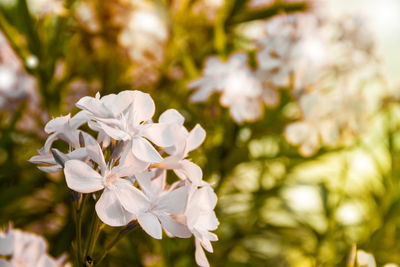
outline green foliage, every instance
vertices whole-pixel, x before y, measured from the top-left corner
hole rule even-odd
[[[67,104],[72,93],[71,82],[78,80],[97,85],[85,90],[82,96],[97,91],[102,95],[129,89],[137,89],[150,93],[157,105],[156,117],[166,109],[175,108],[186,117],[185,125],[190,129],[199,122],[207,132],[206,142],[190,157],[201,166],[205,179],[212,182],[219,199],[217,210],[220,226],[217,232],[220,241],[214,243],[214,253],[207,255],[212,266],[343,266],[353,243],[374,254],[378,263],[395,262],[400,264],[400,197],[400,151],[398,103],[385,104],[370,122],[379,133],[373,136],[373,141],[360,140],[346,146],[322,147],[316,155],[306,158],[299,155],[296,148],[288,144],[283,134],[286,125],[295,119],[287,115],[287,110],[296,103],[288,88],[281,88],[279,105],[264,110],[264,116],[260,121],[238,125],[232,119],[227,109],[220,106],[215,95],[206,103],[191,103],[187,82],[199,77],[205,58],[217,54],[225,58],[240,47],[251,55],[255,49],[241,47],[235,31],[243,23],[256,20],[266,20],[280,13],[303,12],[309,10],[308,2],[287,3],[280,1],[264,8],[250,9],[245,0],[228,1],[217,13],[214,22],[192,11],[197,1],[176,1],[154,1],[168,21],[169,38],[165,48],[165,61],[156,67],[158,78],[152,83],[135,84],[136,79],[145,78],[143,73],[133,78],[130,72],[142,69],[142,65],[129,59],[126,51],[119,46],[117,38],[120,29],[110,20],[112,1],[99,0],[85,1],[65,1],[66,14],[51,13],[41,16],[29,11],[27,0],[18,0],[9,5],[0,5],[0,29],[24,65],[25,71],[37,80],[41,115],[34,115],[37,129],[21,129],[18,124],[26,111],[28,102],[21,104],[16,112],[0,112],[0,226],[12,221],[15,227],[44,234],[49,242],[50,254],[57,256],[66,251],[73,255],[75,235],[71,194],[61,173],[48,176],[26,161],[44,144],[45,136],[42,131],[45,122],[42,118],[77,112]],[[153,239],[138,229],[119,242],[100,265],[109,266],[195,266],[193,240],[163,238],[160,242]],[[286,190],[298,186],[309,186],[317,195],[322,206],[315,211],[303,211],[286,198]],[[91,33],[77,17],[76,11],[83,2],[92,3],[101,24],[99,32]],[[351,172],[357,152],[367,157],[372,165],[369,173],[355,180]],[[344,222],[340,215],[344,205],[351,203],[360,208],[361,219],[353,223]],[[94,248],[95,255],[121,230],[106,226]],[[37,67],[31,67],[26,63],[29,56],[35,56],[39,62]],[[84,238],[90,234],[89,226],[81,231]],[[61,74],[57,74],[57,64],[64,66]],[[309,177],[300,174],[305,170],[314,174]]]

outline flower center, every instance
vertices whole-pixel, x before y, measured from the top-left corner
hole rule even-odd
[[[106,175],[104,179],[104,186],[108,188],[112,186],[115,181],[119,178],[118,176],[112,173],[110,173]]]

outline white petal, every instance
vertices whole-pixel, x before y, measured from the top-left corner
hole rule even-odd
[[[68,114],[68,115],[60,117],[57,117],[51,120],[46,124],[44,129],[46,133],[50,133],[60,131],[66,125],[67,125],[70,119],[70,114]]]
[[[124,131],[111,127],[104,123],[99,121],[98,123],[107,135],[116,140],[121,140],[126,141],[130,139],[130,135]]]
[[[157,202],[157,210],[162,210],[172,214],[178,214],[182,212],[186,206],[188,195],[188,186],[184,186],[169,192],[160,198]]]
[[[61,165],[54,165],[52,166],[37,166],[38,169],[44,172],[49,173],[54,173],[58,172],[63,169]]]
[[[89,135],[88,135],[86,136],[85,137],[85,149],[87,154],[89,158],[99,165],[99,166],[101,170],[103,174],[106,168],[106,165],[103,153],[101,148],[96,139]]]
[[[216,90],[213,84],[208,84],[201,86],[198,90],[191,95],[190,98],[191,101],[196,103],[199,102],[203,102],[208,99],[213,92],[216,91]],[[197,84],[194,82],[188,85],[193,87]]]
[[[160,123],[176,123],[180,125],[183,125],[185,118],[175,109],[168,109],[160,115],[159,120]]]
[[[162,226],[166,231],[174,236],[181,238],[189,238],[192,234],[186,226],[180,223],[175,220],[170,216],[164,214],[160,214],[158,217],[161,222]]]
[[[124,91],[118,94],[130,100],[131,105],[129,111],[131,120],[128,122],[134,125],[138,125],[140,122],[144,122],[150,120],[154,114],[155,110],[155,106],[154,102],[149,94],[138,91]]]
[[[52,154],[48,154],[44,155],[38,155],[31,157],[28,161],[35,164],[56,164],[56,162]]]
[[[205,130],[198,124],[190,131],[187,141],[186,150],[186,152],[189,152],[195,149],[200,146],[203,142],[205,138],[206,134]]]
[[[89,166],[85,163],[79,160],[68,160],[65,164],[64,172],[67,184],[69,188],[78,192],[84,193],[88,193],[95,192],[104,188],[103,181],[103,177],[99,173],[95,171]]]
[[[96,211],[98,216],[105,224],[116,227],[125,225],[135,218],[135,216],[124,209],[121,204],[117,197],[115,192],[106,188],[103,192],[100,198],[97,202],[95,206]]]
[[[140,137],[136,137],[131,140],[132,144],[132,151],[135,156],[141,160],[146,162],[153,163],[158,163],[162,161],[162,158],[155,148],[152,146],[150,142],[145,139]]]
[[[166,180],[166,173],[164,170],[158,169],[153,169],[153,170],[140,173],[135,176],[137,180],[140,187],[150,199],[154,199],[155,198],[161,193],[165,186]]]
[[[104,96],[102,98],[103,105],[111,112],[114,118],[118,117],[131,103],[129,98],[124,97],[124,92],[119,93],[118,95],[112,94]]]
[[[13,267],[15,266],[11,263],[1,258],[0,259],[0,266],[3,267]]]
[[[196,263],[200,266],[203,267],[208,267],[210,266],[207,259],[203,249],[201,245],[200,246],[200,242],[196,237],[195,244],[196,249],[195,254]]]
[[[46,140],[44,146],[38,152],[43,155],[44,154],[48,154],[50,151],[52,145],[54,141],[58,140],[58,138],[59,138],[57,133],[52,133],[54,134],[49,135]]]
[[[12,229],[5,233],[0,232],[0,255],[4,256],[9,255],[10,255],[13,253],[14,245],[14,237]]]
[[[131,143],[127,143],[129,144],[125,147],[125,149],[122,153],[118,166],[114,168],[119,177],[125,177],[134,175],[138,173],[140,173],[146,170],[149,165],[149,163],[141,160],[136,157],[132,152]]]
[[[148,139],[158,146],[163,147],[167,147],[172,146],[175,142],[176,139],[175,136],[176,131],[181,127],[177,124],[157,123],[153,123],[147,127],[141,132],[142,136],[146,137]]]
[[[149,201],[146,197],[140,190],[133,186],[133,185],[130,181],[123,179],[118,179],[114,183],[115,189],[114,189],[117,194],[117,197],[124,208],[128,211],[136,215],[143,212],[147,211],[150,205]]]
[[[137,216],[138,220],[139,223],[145,232],[154,238],[159,239],[163,238],[162,237],[162,230],[161,225],[159,221],[156,216],[151,213],[144,213]]]
[[[89,119],[89,113],[86,111],[81,111],[76,114],[70,119],[69,124],[73,129],[75,129],[79,128],[82,124],[86,123]]]
[[[94,116],[102,118],[108,118],[113,116],[112,112],[103,104],[104,101],[102,96],[102,99],[97,98],[101,96],[97,95],[96,93],[96,98],[87,96],[83,97],[75,104],[78,108],[86,110],[93,114]],[[112,94],[107,96],[106,95],[106,99],[116,95]]]
[[[175,169],[174,170],[178,177],[182,179],[183,180],[188,179],[195,185],[201,185],[202,181],[202,171],[200,167],[192,162],[188,160],[184,160],[180,161],[180,167]]]

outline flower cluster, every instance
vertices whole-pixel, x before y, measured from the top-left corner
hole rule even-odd
[[[217,57],[211,57],[207,59],[202,77],[192,82],[188,86],[190,89],[199,88],[191,97],[192,102],[203,102],[214,92],[221,92],[221,96],[220,101],[222,105],[230,108],[230,113],[234,120],[239,123],[246,121],[253,121],[261,117],[263,109],[263,103],[269,106],[275,105],[278,101],[278,95],[276,91],[272,89],[263,87],[262,79],[261,81],[258,76],[260,74],[251,70],[247,64],[248,58],[246,54],[242,53],[234,53],[227,62],[223,62]]]
[[[303,115],[301,120],[288,125],[285,134],[289,142],[300,147],[300,153],[306,156],[311,155],[317,151],[321,143],[332,145],[347,136],[361,133],[364,128],[366,117],[367,105],[360,87],[364,77],[377,77],[378,69],[370,66],[378,66],[374,53],[373,44],[367,30],[360,31],[356,30],[361,25],[359,17],[352,17],[340,22],[329,17],[323,19],[315,13],[303,14],[279,15],[262,24],[263,37],[254,40],[258,65],[255,71],[248,66],[248,56],[243,53],[233,53],[227,62],[222,62],[218,57],[210,57],[206,61],[202,77],[188,84],[188,89],[198,89],[191,97],[192,102],[203,102],[214,92],[221,93],[220,104],[229,108],[232,118],[238,123],[258,120],[262,115],[264,106],[275,106],[279,100],[278,89],[290,89],[294,100],[298,104]]]
[[[170,109],[162,113],[157,123],[152,121],[155,105],[150,95],[137,91],[122,91],[117,95],[113,94],[100,97],[99,93],[94,97],[83,97],[75,105],[82,110],[73,117],[69,115],[52,119],[45,125],[45,131],[50,134],[43,148],[39,150],[39,155],[32,157],[29,161],[41,164],[40,169],[47,172],[64,171],[66,182],[69,188],[80,193],[97,193],[96,211],[99,218],[106,224],[112,226],[123,226],[135,219],[151,237],[162,239],[162,228],[169,237],[189,238],[193,233],[195,238],[197,263],[202,266],[209,266],[203,248],[212,253],[211,241],[216,241],[218,236],[208,231],[217,229],[218,221],[213,210],[218,200],[210,185],[202,180],[202,172],[200,167],[187,159],[188,153],[198,147],[204,140],[206,134],[202,126],[196,125],[190,132],[183,126],[184,118],[177,110]],[[58,138],[68,143],[70,149],[64,153],[51,146]],[[167,170],[172,170],[179,179],[171,185],[167,183]],[[98,133],[96,138],[79,128],[85,123],[89,128]]]
[[[66,257],[62,256],[57,259],[52,258],[51,256],[47,254],[47,244],[44,238],[33,233],[25,232],[10,227],[4,232],[0,231],[0,256],[9,257],[9,261],[0,257],[0,266],[5,267],[21,267],[25,266],[48,267],[69,267],[72,265],[64,263]]]
[[[300,153],[305,156],[310,156],[318,150],[321,142],[327,145],[333,145],[338,142],[340,138],[346,135],[351,135],[358,134],[364,127],[366,121],[365,104],[358,93],[345,90],[335,90],[328,92],[322,92],[316,91],[303,95],[300,101],[300,108],[302,112],[302,119],[288,125],[285,130],[285,135],[287,140],[294,145],[298,145]]]

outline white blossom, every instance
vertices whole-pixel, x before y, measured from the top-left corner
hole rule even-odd
[[[33,233],[26,232],[16,229],[9,228],[4,232],[0,231],[0,256],[10,256],[10,260],[6,260],[0,257],[0,266],[9,267],[27,267],[31,266],[44,267],[54,267],[71,266],[64,263],[66,257],[62,256],[56,260],[47,253],[47,243],[44,238]]]
[[[43,148],[39,150],[39,155],[31,157],[30,162],[41,164],[40,169],[47,172],[64,171],[67,186],[74,191],[84,194],[95,194],[99,197],[95,205],[96,214],[106,224],[112,226],[123,226],[134,220],[151,236],[158,239],[162,239],[162,229],[170,237],[188,238],[194,234],[196,241],[196,260],[202,267],[207,260],[201,247],[212,253],[210,241],[218,240],[216,235],[209,232],[216,229],[218,222],[213,211],[217,199],[209,184],[203,181],[201,168],[187,158],[189,153],[201,145],[205,138],[205,130],[198,124],[189,132],[184,125],[184,118],[177,110],[171,109],[161,114],[158,124],[152,121],[155,105],[150,95],[137,91],[124,91],[117,94],[81,98],[75,105],[82,110],[72,117],[69,115],[52,119],[45,127],[45,131],[50,134]],[[61,139],[68,144],[68,151],[61,151],[53,147],[54,141]],[[172,170],[180,179],[169,185],[167,181],[167,170]],[[98,134],[96,138],[80,129],[85,123]]]

